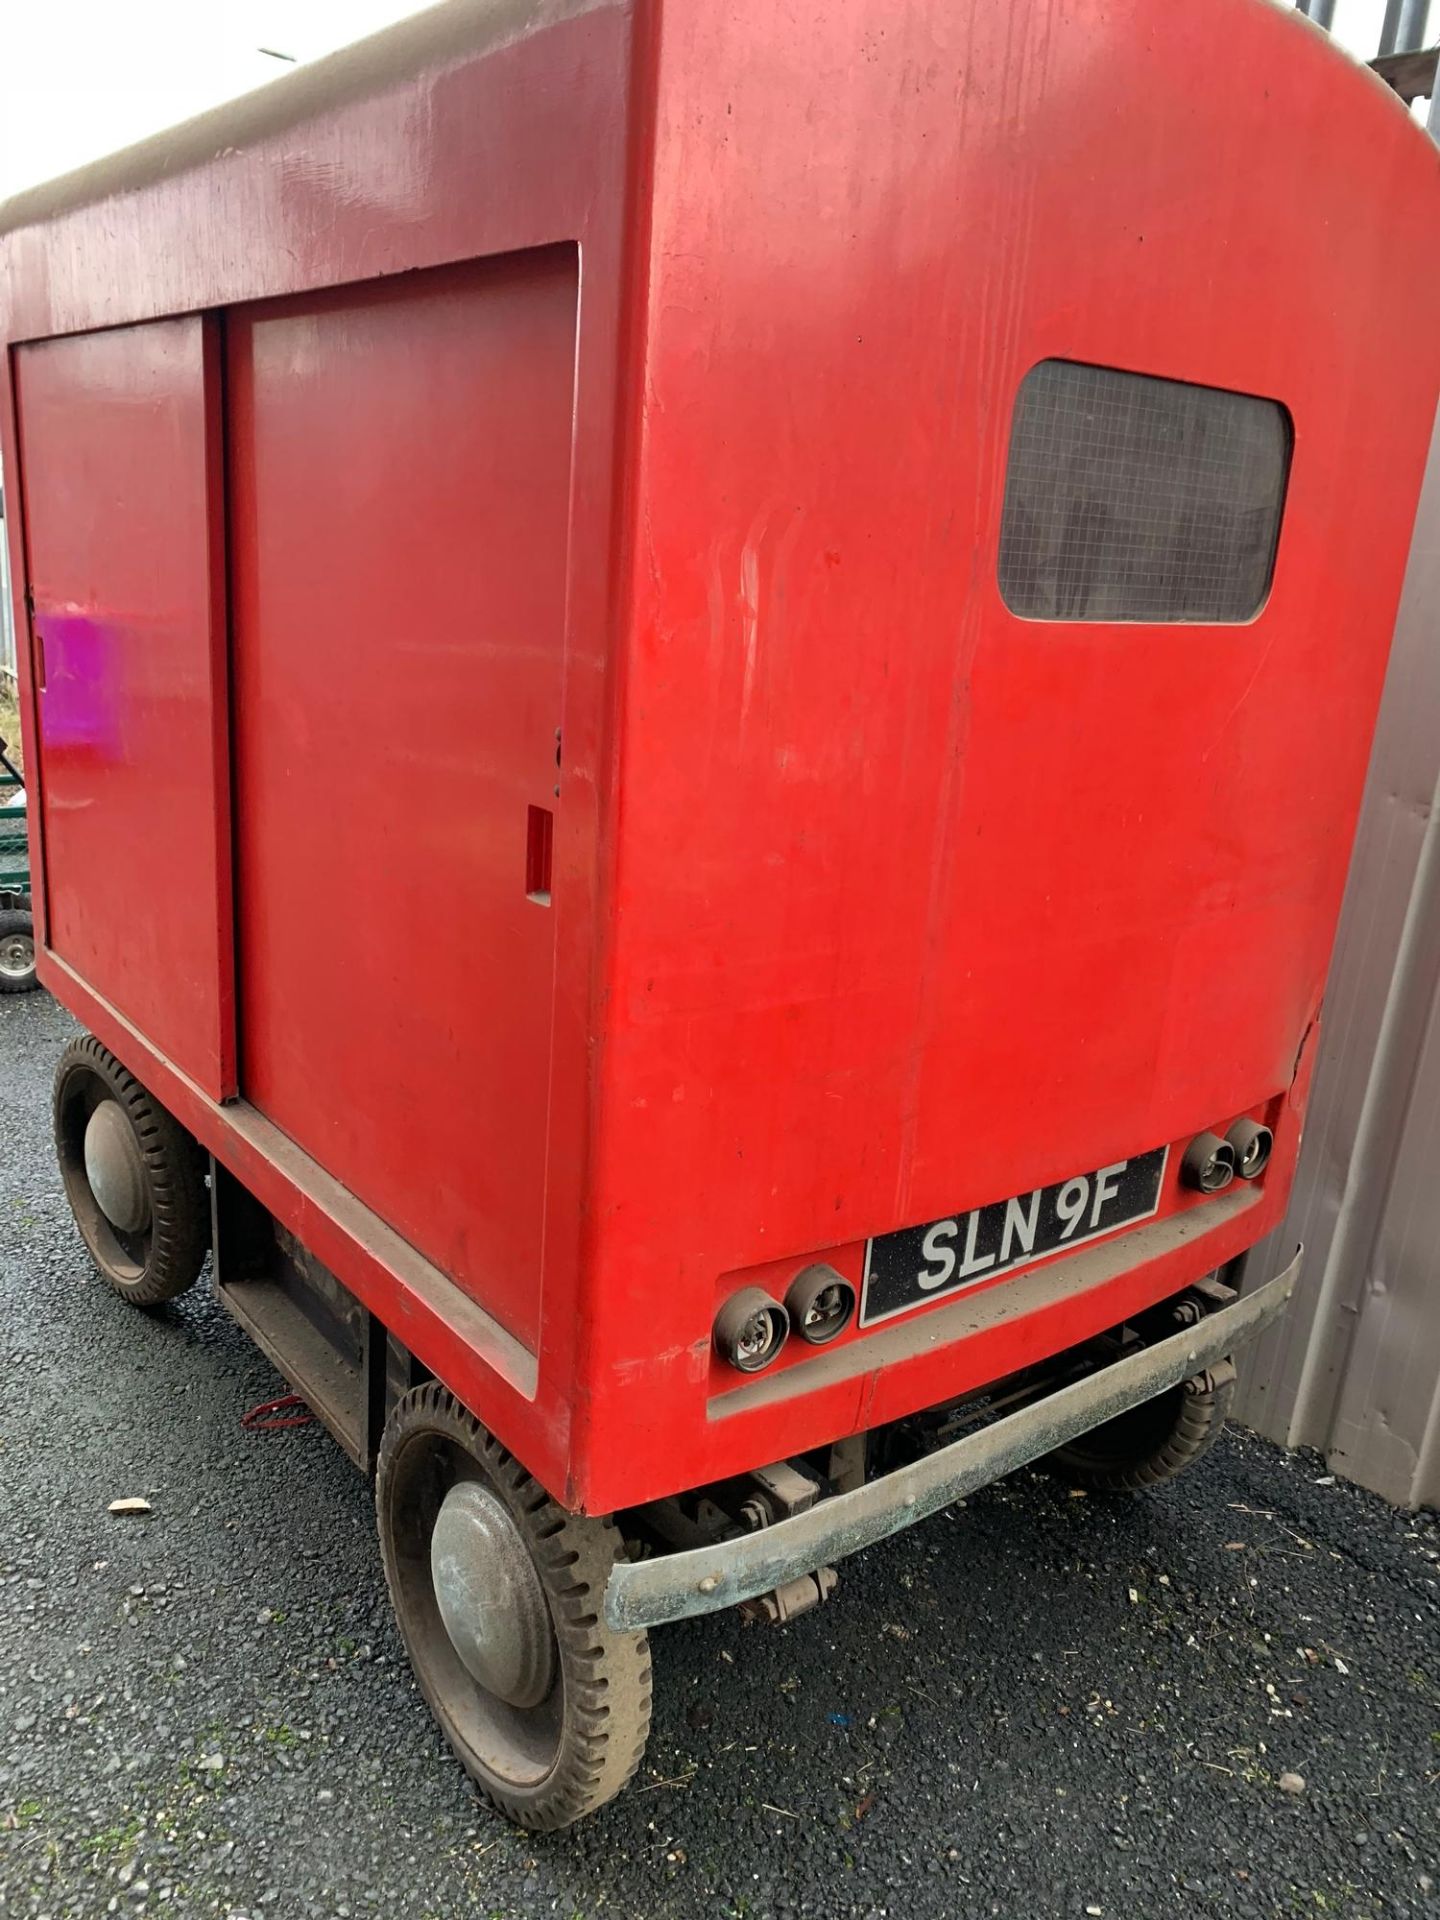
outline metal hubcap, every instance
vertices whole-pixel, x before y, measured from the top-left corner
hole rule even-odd
[[[554,1635],[540,1579],[520,1531],[501,1500],[480,1482],[464,1481],[452,1487],[443,1500],[431,1534],[430,1556],[432,1583],[441,1619],[454,1651],[472,1678],[485,1690],[516,1709],[537,1707],[549,1694],[555,1671]]]
[[[150,1191],[140,1146],[128,1118],[115,1100],[105,1099],[95,1108],[86,1125],[83,1148],[85,1174],[93,1196],[108,1221],[121,1233],[141,1233],[149,1226],[151,1217]]]
[[[32,936],[19,933],[13,933],[0,940],[0,973],[11,978],[23,978],[33,972],[35,967],[35,948]]]

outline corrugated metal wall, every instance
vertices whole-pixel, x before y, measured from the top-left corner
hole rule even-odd
[[[1440,435],[1436,430],[1323,1016],[1322,1046],[1301,1163],[1287,1222],[1250,1260],[1252,1277],[1278,1271],[1300,1241],[1306,1247],[1305,1280],[1288,1316],[1247,1356],[1241,1377],[1240,1418],[1279,1441],[1322,1449],[1335,1469],[1404,1505],[1440,1504]]]
[[[1279,1270],[1300,1241],[1306,1248],[1305,1279],[1288,1316],[1243,1360],[1239,1418],[1282,1443],[1320,1448],[1334,1469],[1403,1505],[1440,1505],[1440,424],[1437,420],[1324,1012],[1322,1047],[1302,1158],[1287,1221],[1250,1259],[1254,1279]],[[1389,1],[1384,51],[1415,44],[1424,27],[1424,9]],[[1431,102],[1430,131],[1440,132],[1439,98]]]

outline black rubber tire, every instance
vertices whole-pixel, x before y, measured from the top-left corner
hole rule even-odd
[[[1200,1375],[1100,1426],[1050,1455],[1047,1463],[1061,1478],[1090,1491],[1112,1494],[1138,1493],[1164,1485],[1195,1465],[1211,1449],[1223,1430],[1234,1386],[1233,1375],[1211,1388],[1208,1375]]]
[[[98,1040],[88,1034],[67,1046],[56,1069],[53,1104],[54,1136],[63,1185],[79,1232],[100,1274],[121,1297],[137,1307],[151,1307],[175,1298],[196,1282],[210,1242],[210,1216],[205,1157],[195,1141]],[[105,1098],[115,1101],[129,1120],[139,1146],[150,1203],[150,1226],[140,1235],[123,1235],[108,1222],[91,1190],[84,1163],[84,1131],[90,1115]]]
[[[0,910],[0,942],[15,934],[30,938],[33,947],[34,934],[33,919],[27,910],[10,908]],[[0,971],[0,994],[16,994],[34,990],[39,983],[33,960],[28,973],[21,975]]]
[[[391,1600],[419,1687],[457,1757],[479,1789],[507,1817],[530,1830],[550,1831],[572,1824],[617,1796],[633,1776],[644,1752],[651,1717],[651,1664],[647,1636],[612,1631],[603,1620],[602,1591],[624,1543],[610,1520],[573,1515],[560,1508],[510,1453],[439,1384],[431,1381],[410,1391],[392,1410],[383,1436],[376,1476],[377,1523]],[[448,1488],[464,1477],[478,1478],[499,1496],[519,1530],[539,1576],[555,1633],[556,1677],[546,1701],[523,1716],[486,1693],[460,1663],[441,1624],[430,1576],[429,1542],[435,1514]],[[501,1771],[480,1752],[475,1742],[507,1717],[528,1724],[541,1714],[556,1751],[533,1780]]]

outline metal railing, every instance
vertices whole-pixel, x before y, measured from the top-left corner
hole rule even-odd
[[[1378,56],[1420,49],[1424,43],[1431,0],[1387,0],[1378,44],[1374,51]],[[1337,0],[1295,0],[1296,8],[1324,30],[1333,31]]]
[[[1377,45],[1353,49],[1366,54],[1373,69],[1413,108],[1416,101],[1430,100],[1429,124],[1432,132],[1440,132],[1440,111],[1436,105],[1436,48],[1426,46],[1433,0],[1386,0]],[[1297,10],[1327,32],[1335,31],[1339,0],[1293,0]],[[1338,20],[1343,29],[1347,17],[1341,12]]]
[[[1387,0],[1378,53],[1384,55],[1420,49],[1424,42],[1430,0]]]

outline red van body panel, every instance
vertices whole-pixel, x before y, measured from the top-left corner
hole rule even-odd
[[[1080,0],[1061,10],[933,0],[483,6],[459,0],[0,214],[1,402],[45,983],[562,1501],[603,1513],[790,1456],[963,1392],[1081,1341],[1231,1260],[1279,1222],[1299,1149],[1325,977],[1440,379],[1440,259],[1440,158],[1395,100],[1305,21],[1261,0]],[[1022,388],[1052,362],[1253,401],[1286,448],[1263,592],[1240,619],[1027,612],[1001,580]],[[712,1348],[715,1311],[742,1284],[784,1288],[817,1259],[878,1288],[876,1243],[915,1229],[944,1283],[879,1303],[823,1350],[796,1339],[764,1374],[739,1375]],[[1186,1143],[1246,1115],[1275,1130],[1267,1172],[1209,1197],[1180,1184]],[[976,1219],[1041,1189],[1060,1194],[1065,1238],[1030,1258],[985,1260]],[[1113,1229],[1104,1195],[1143,1161],[1154,1187]]]

